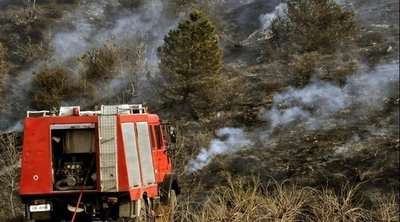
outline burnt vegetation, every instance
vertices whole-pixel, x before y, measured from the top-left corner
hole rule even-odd
[[[0,173],[2,193],[1,214],[5,217],[9,211],[16,217],[24,212],[17,198],[18,160],[21,138],[17,135],[9,132],[27,109],[52,110],[62,105],[79,105],[83,109],[93,109],[102,104],[145,103],[156,113],[169,122],[174,122],[179,130],[173,158],[182,188],[174,218],[178,221],[399,221],[399,125],[399,108],[398,79],[385,79],[385,86],[365,93],[362,87],[376,80],[358,77],[359,86],[351,88],[350,77],[363,72],[374,73],[378,77],[399,69],[379,70],[389,65],[398,66],[399,34],[398,23],[398,2],[348,1],[318,0],[300,0],[288,1],[282,13],[272,19],[268,29],[263,33],[252,23],[264,13],[273,12],[275,6],[256,0],[244,5],[222,1],[214,1],[169,0],[165,2],[163,16],[173,24],[156,45],[150,45],[156,37],[146,33],[136,33],[126,30],[89,47],[84,51],[61,61],[54,54],[54,36],[59,31],[74,31],[77,27],[65,16],[82,6],[80,1],[39,1],[34,5],[29,1],[2,1],[0,3],[0,121],[4,133],[0,136]],[[307,103],[299,98],[290,103],[276,104],[276,96],[291,90],[296,91],[321,82],[347,93],[344,97],[351,105],[326,111],[336,121],[327,121],[318,128],[309,128],[305,115],[275,126],[273,120],[262,117],[272,109],[281,114],[299,107],[307,114],[318,114],[321,108],[319,103]],[[196,157],[201,148],[208,148],[215,137],[215,131],[223,127],[242,127],[252,142],[249,146],[237,151],[213,156],[211,163],[198,171],[187,173],[187,164]],[[117,24],[123,16],[139,12],[146,1],[131,1],[119,0],[103,8],[109,19],[87,15],[90,26],[99,27],[99,33]],[[337,91],[323,91],[334,104],[340,96]],[[222,143],[230,139],[220,138]],[[260,12],[260,8],[269,10]]]

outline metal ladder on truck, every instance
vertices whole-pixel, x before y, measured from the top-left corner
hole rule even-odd
[[[100,183],[102,192],[118,192],[118,175],[117,148],[116,121],[116,115],[122,114],[143,113],[143,108],[141,104],[135,104],[133,105],[102,105],[101,108],[99,120],[99,135],[100,141],[99,148],[100,170]]]

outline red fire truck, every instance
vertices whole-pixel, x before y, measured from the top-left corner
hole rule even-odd
[[[175,128],[161,123],[157,115],[148,113],[146,108],[139,104],[124,105],[103,105],[99,111],[81,111],[79,106],[61,107],[59,111],[52,113],[48,111],[28,111],[24,124],[23,144],[20,189],[20,196],[26,207],[26,217],[28,221],[172,221],[172,214],[179,188],[177,181],[173,172],[169,151],[175,139]]]

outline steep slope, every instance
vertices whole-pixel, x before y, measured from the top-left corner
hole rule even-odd
[[[398,26],[399,6],[398,1],[377,2],[373,1],[339,1],[345,10],[355,10],[354,18],[359,28],[359,38],[356,42],[356,47],[347,49],[348,56],[356,61],[358,68],[347,77],[342,85],[316,78],[307,85],[298,88],[292,85],[293,77],[290,69],[277,63],[257,59],[262,53],[262,34],[255,38],[247,38],[260,34],[262,27],[259,19],[262,14],[273,12],[277,2],[264,4],[257,1],[232,11],[224,16],[227,25],[226,34],[225,60],[234,70],[234,84],[238,92],[237,107],[224,115],[235,118],[234,124],[229,123],[224,126],[240,128],[222,128],[220,132],[226,132],[215,136],[189,163],[189,171],[192,172],[190,181],[195,184],[201,181],[207,191],[225,183],[222,172],[229,172],[235,175],[259,175],[264,184],[272,179],[279,181],[289,180],[303,186],[322,187],[329,186],[338,190],[345,180],[354,184],[361,184],[361,192],[365,196],[363,200],[367,207],[371,207],[371,197],[393,193],[398,194],[399,175],[399,96],[398,92],[399,58]],[[332,59],[325,62],[331,63],[334,69],[342,66],[344,62]],[[380,79],[384,82],[383,87],[373,88],[369,83],[379,84]],[[250,20],[242,19],[243,11],[252,15]],[[205,157],[214,157],[214,161],[203,161]],[[373,95],[388,90],[388,94]],[[245,39],[251,40],[243,45]]]

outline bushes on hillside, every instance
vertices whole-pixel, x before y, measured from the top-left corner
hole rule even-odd
[[[286,15],[278,18],[273,21],[271,27],[271,32],[272,36],[269,42],[270,46],[274,48],[280,48],[289,54],[296,53],[305,53],[317,51],[321,53],[332,53],[336,51],[340,45],[352,40],[355,36],[356,32],[356,25],[354,21],[352,12],[343,11],[339,5],[334,0],[294,0],[287,3]]]
[[[34,73],[30,89],[31,105],[33,109],[41,110],[58,109],[60,106],[62,101],[70,99],[75,97],[77,92],[76,87],[71,81],[69,77],[69,71],[62,67],[57,66],[53,67],[46,67],[38,72],[39,73]]]
[[[142,38],[130,38],[120,42],[108,41],[101,47],[93,49],[85,53],[80,59],[80,61],[84,68],[79,74],[79,80],[82,92],[86,98],[90,98],[95,103],[116,103],[117,100],[122,103],[130,102],[138,87],[139,78],[142,66],[144,62],[143,55],[145,49],[146,39]]]
[[[114,67],[117,61],[118,57],[118,51],[114,44],[110,43],[111,44],[105,44],[104,47],[98,48],[93,49],[85,53],[80,59],[84,66],[86,70],[81,75],[84,81],[94,83],[102,82],[106,82],[111,79],[115,77],[117,74],[115,71]]]
[[[293,75],[292,79],[295,86],[301,87],[307,84],[312,76],[317,73],[320,78],[331,80],[339,84],[343,84],[347,76],[356,70],[352,48],[357,32],[357,27],[353,17],[353,12],[349,11],[345,11],[333,0],[296,0],[287,2],[287,7],[283,16],[279,16],[271,22],[270,31],[271,37],[266,40],[266,53],[275,55],[271,59],[282,59],[282,65],[287,66],[291,69],[289,73]],[[328,63],[334,63],[338,66],[333,68]]]
[[[131,41],[122,41],[117,43],[112,41],[108,41],[101,47],[92,49],[81,56],[78,60],[82,66],[81,69],[69,69],[61,66],[47,66],[43,68],[38,72],[34,74],[30,87],[30,103],[33,109],[44,109],[46,110],[59,107],[61,103],[79,105],[83,108],[88,109],[95,107],[96,105],[108,103],[123,103],[130,102],[136,89],[138,82],[139,71],[143,62],[142,55],[144,51],[145,39],[133,39],[132,37]],[[69,71],[74,70],[75,73]]]

